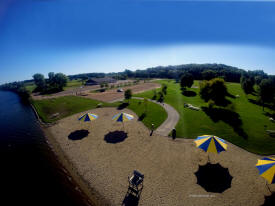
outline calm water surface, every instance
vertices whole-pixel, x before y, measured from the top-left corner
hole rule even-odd
[[[47,144],[42,131],[30,106],[22,103],[17,95],[13,93],[0,91],[0,162],[1,194],[0,205],[26,205],[30,206],[51,205],[57,205],[76,206],[87,205],[82,195],[75,190],[75,185],[69,180]]]

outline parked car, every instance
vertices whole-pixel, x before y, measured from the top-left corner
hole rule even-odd
[[[122,88],[118,88],[117,91],[118,92],[123,92],[123,89]]]

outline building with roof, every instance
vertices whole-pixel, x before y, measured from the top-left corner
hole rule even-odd
[[[103,83],[105,84],[108,83],[116,83],[116,80],[112,78],[108,77],[103,77],[105,78],[91,78],[86,81],[85,85],[99,85]]]

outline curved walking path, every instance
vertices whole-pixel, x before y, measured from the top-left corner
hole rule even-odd
[[[179,120],[179,113],[171,106],[169,104],[163,103],[158,102],[154,100],[148,99],[148,101],[150,101],[154,103],[158,104],[164,108],[167,113],[167,119],[154,131],[158,134],[164,136],[168,136],[169,134],[175,127]],[[145,98],[136,97],[132,97],[135,99],[143,99]]]

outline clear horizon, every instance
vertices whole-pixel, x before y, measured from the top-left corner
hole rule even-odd
[[[48,72],[61,72],[67,75],[74,74],[96,72],[118,72],[128,69],[132,70],[145,69],[149,67],[195,63],[221,63],[247,70],[261,69],[270,74],[275,74],[275,64],[273,60],[275,56],[275,2],[267,1],[263,2],[231,1],[160,1],[150,0],[138,1],[122,0],[114,2],[109,0],[101,1],[30,1],[15,1],[0,2],[0,84],[15,81],[30,79],[34,73],[41,73],[47,76]]]

